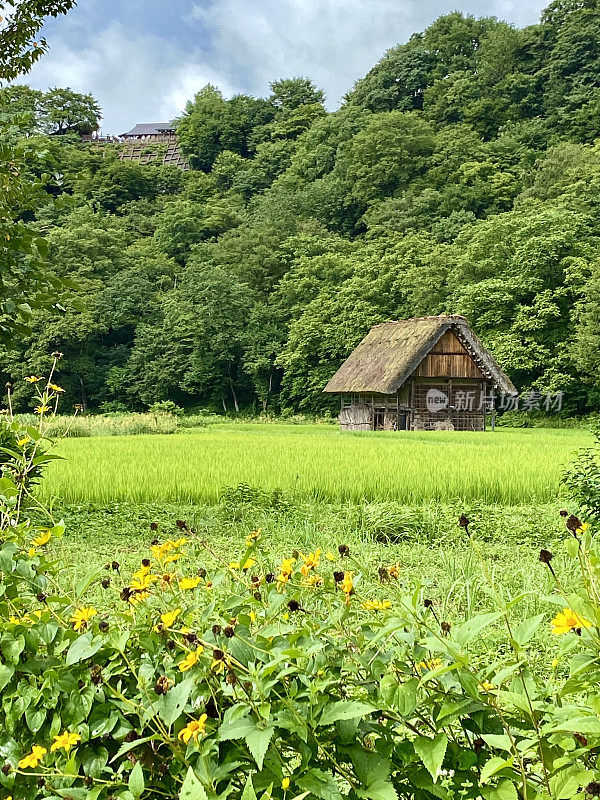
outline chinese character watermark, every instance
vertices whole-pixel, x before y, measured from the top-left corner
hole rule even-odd
[[[449,395],[439,389],[431,388],[426,392],[426,408],[429,413],[438,413],[443,411],[456,412],[475,412],[490,413],[495,409],[503,412],[517,410],[526,411],[534,411],[559,412],[562,408],[564,392],[548,392],[530,391],[523,394],[489,393],[484,391],[468,390],[461,389],[454,392],[452,405]]]

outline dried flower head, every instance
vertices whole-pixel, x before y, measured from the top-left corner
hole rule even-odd
[[[566,520],[566,525],[567,529],[573,533],[575,533],[578,529],[582,528],[583,524],[579,518],[574,515],[570,515]]]
[[[173,681],[169,679],[164,675],[159,677],[156,683],[154,689],[157,695],[163,695],[167,693],[173,685]]]

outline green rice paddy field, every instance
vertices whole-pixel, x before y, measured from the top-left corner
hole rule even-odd
[[[512,506],[557,500],[561,470],[577,450],[592,442],[589,432],[579,429],[501,429],[480,433],[454,432],[344,433],[329,425],[253,424],[223,423],[181,434],[102,437],[63,440],[57,451],[65,460],[55,461],[43,486],[45,500],[55,497],[66,503],[216,503],[225,488],[246,484],[268,491],[278,490],[298,500],[332,503],[394,501],[408,505],[458,500]]]

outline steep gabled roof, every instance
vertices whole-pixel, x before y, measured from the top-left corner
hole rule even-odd
[[[163,122],[161,123],[147,123],[137,124],[129,131],[120,135],[124,137],[127,136],[156,135],[173,130],[173,122]]]
[[[414,371],[423,359],[447,330],[452,329],[486,378],[507,394],[516,394],[515,387],[471,329],[465,317],[441,315],[387,322],[374,326],[341,366],[323,390],[329,393],[355,393],[370,392],[380,394],[394,394]]]

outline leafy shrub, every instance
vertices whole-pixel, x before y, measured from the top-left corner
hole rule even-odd
[[[573,462],[566,467],[562,477],[562,482],[573,498],[588,517],[598,520],[600,516],[600,430],[596,430],[594,434],[594,443],[591,447],[580,450]]]
[[[149,406],[149,411],[154,414],[170,414],[176,416],[182,416],[184,412],[183,409],[171,400],[164,400],[162,401],[158,401]]]

